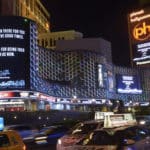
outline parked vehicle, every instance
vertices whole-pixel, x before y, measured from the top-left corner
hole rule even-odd
[[[124,125],[126,126],[111,128],[106,128],[98,129],[94,131],[87,136],[83,139],[82,139],[76,144],[68,147],[64,150],[80,150],[84,149],[89,150],[96,150],[100,149],[107,150],[145,150],[149,150],[150,146],[150,134],[148,129],[140,126],[134,125],[128,125],[130,126]]]
[[[22,138],[24,142],[28,142],[34,139],[34,135],[38,133],[38,129],[30,125],[26,124],[17,124],[15,125],[8,125],[4,127],[4,129],[5,131],[10,130],[14,130],[18,132]]]
[[[35,135],[34,140],[34,142],[38,145],[49,144],[53,145],[56,144],[58,139],[66,134],[68,130],[68,128],[62,125],[58,125],[54,126],[51,126],[45,127],[42,129],[41,129],[39,133]]]
[[[103,125],[104,121],[102,120],[91,120],[87,121],[81,122],[76,125],[71,129],[62,137],[58,139],[57,146],[57,150],[63,150],[67,147],[76,143],[81,140],[84,136],[97,128],[99,128],[103,127]]]
[[[18,133],[18,132],[13,130],[9,130],[7,131],[0,131],[0,150],[26,150],[26,147],[21,137]]]

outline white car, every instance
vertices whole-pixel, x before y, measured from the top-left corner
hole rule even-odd
[[[77,143],[78,142],[83,138],[89,133],[98,128],[99,128],[103,127],[104,121],[102,120],[89,120],[91,121],[86,121],[79,123],[76,125],[70,130],[69,129],[69,133],[68,131],[67,134],[62,137],[58,139],[57,144],[57,150],[65,150],[67,147]]]
[[[131,126],[126,126],[111,128],[104,128],[96,130],[92,132],[77,143],[77,144],[68,147],[64,150],[149,150],[150,148],[150,133],[148,129],[146,128],[135,125],[129,125]]]

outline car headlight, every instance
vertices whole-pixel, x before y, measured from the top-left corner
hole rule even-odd
[[[61,145],[62,143],[61,139],[58,139],[58,144]]]
[[[146,121],[144,120],[142,120],[138,123],[141,125],[145,125],[146,123]]]
[[[47,139],[47,136],[43,136],[39,137],[36,137],[35,140],[43,140]]]

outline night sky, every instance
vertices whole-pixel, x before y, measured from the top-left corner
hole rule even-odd
[[[138,0],[104,0],[106,1],[98,0],[90,0],[92,1],[86,0],[88,1],[82,0],[42,0],[42,2],[49,12],[50,12],[51,16],[51,31],[55,31],[74,30],[81,32],[82,32],[85,38],[91,38],[100,37],[111,42],[112,46],[112,50],[113,62],[115,65],[128,66],[129,66],[130,62],[129,53],[128,27],[127,18],[127,14],[128,12],[132,12],[135,8],[139,7],[137,3]]]

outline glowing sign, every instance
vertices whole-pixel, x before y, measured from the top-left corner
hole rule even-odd
[[[138,64],[140,60],[141,61],[143,61],[140,63],[144,63],[148,61],[149,59],[150,61],[150,42],[146,42],[148,43],[137,44],[136,47],[136,52],[137,50],[135,57],[134,59],[133,57],[133,61],[137,62]]]
[[[99,87],[103,87],[104,86],[103,79],[103,73],[102,69],[103,71],[103,67],[100,63],[98,66],[98,83]]]
[[[130,42],[132,55],[133,59],[132,57],[133,62],[137,65],[148,64],[150,60],[150,9],[146,8],[148,9],[143,9],[136,12],[131,13],[129,16],[129,30]]]
[[[0,29],[0,38],[11,38],[14,39],[12,38],[16,39],[14,38],[19,39],[24,39],[25,31],[20,29],[15,29],[7,28],[5,29]]]
[[[2,117],[0,117],[0,131],[4,129],[4,118]]]
[[[24,18],[20,17],[10,17],[12,16],[2,17],[1,15],[0,20],[0,90],[19,89],[27,89],[29,86],[30,82],[29,77],[30,79],[30,73],[29,69],[30,65],[29,59],[30,51],[30,26],[29,22],[24,23]]]
[[[140,23],[136,25],[133,29],[133,37],[137,40],[141,40],[142,41],[148,39],[150,36],[150,25],[147,25],[146,22],[142,22],[142,24],[140,24]]]
[[[142,20],[144,20],[148,18],[150,18],[150,13],[146,14],[145,15],[145,10],[139,10],[141,11],[134,12],[129,15],[130,17],[130,22],[138,22]]]
[[[14,95],[14,93],[12,92],[0,92],[0,98],[4,98],[13,97]]]
[[[107,77],[108,83],[108,89],[109,91],[113,91],[114,86],[113,75],[111,71],[108,71],[108,75],[107,73],[108,79]]]
[[[117,92],[120,93],[126,93],[137,94],[141,94],[142,92],[140,84],[140,81],[138,77],[136,76],[129,76],[121,75],[117,75]]]

